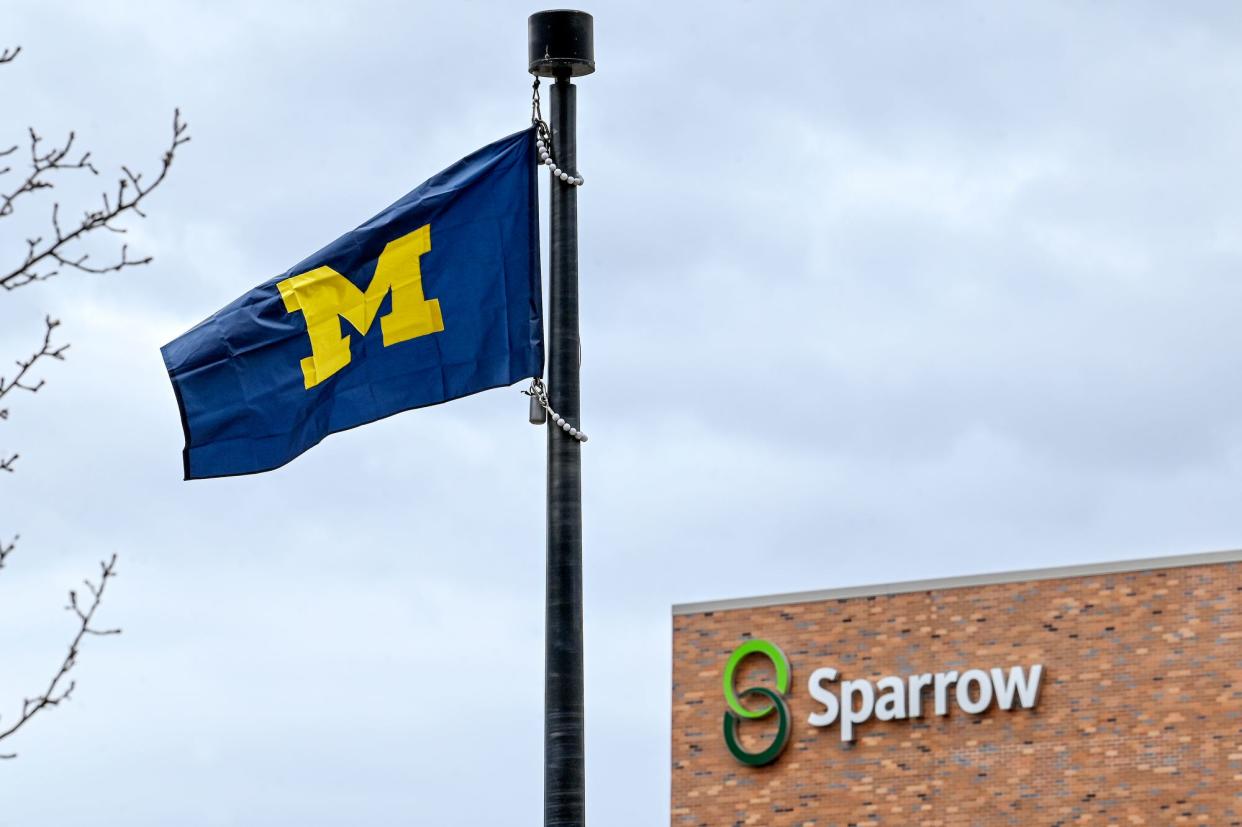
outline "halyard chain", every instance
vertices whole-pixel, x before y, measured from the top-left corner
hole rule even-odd
[[[524,394],[530,396],[545,410],[549,419],[555,424],[572,437],[584,444],[588,441],[587,435],[575,428],[566,420],[555,412],[549,404],[545,387],[540,378],[534,378],[529,389],[521,392]]]
[[[538,136],[536,147],[541,163],[549,167],[553,177],[571,186],[581,186],[585,180],[578,174],[571,174],[557,166],[551,155],[552,142],[549,128],[541,117],[539,88],[541,83],[536,75],[532,89],[532,124],[536,127]]]
[[[581,186],[585,180],[579,175],[571,175],[558,167],[551,155],[551,137],[549,128],[541,117],[539,88],[540,83],[537,75],[532,86],[532,123],[536,128],[538,136],[536,146],[542,164],[549,167],[553,176],[569,186]],[[529,396],[546,411],[547,418],[580,443],[586,443],[588,439],[587,435],[576,428],[552,409],[549,403],[545,386],[540,378],[533,378],[529,389],[521,392]]]

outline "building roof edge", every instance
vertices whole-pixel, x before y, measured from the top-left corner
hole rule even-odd
[[[677,604],[671,608],[674,616],[766,607],[841,599],[892,595],[916,592],[1103,575],[1139,572],[1184,567],[1242,562],[1242,549],[1211,552],[1023,570],[849,587]]]

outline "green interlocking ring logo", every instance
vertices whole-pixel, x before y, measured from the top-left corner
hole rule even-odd
[[[755,639],[742,644],[730,656],[723,673],[723,691],[728,706],[723,719],[723,731],[725,743],[733,756],[742,763],[751,766],[764,766],[776,760],[786,746],[790,733],[790,715],[784,696],[788,692],[790,683],[790,667],[788,657],[770,641]],[[761,654],[772,662],[775,672],[776,691],[762,686],[751,687],[736,693],[734,679],[737,668],[746,657],[752,654]],[[778,730],[775,739],[765,750],[753,753],[743,748],[738,737],[738,727],[743,719],[757,720],[768,717],[774,711],[778,714]],[[761,696],[771,704],[752,711],[741,704],[740,697]]]

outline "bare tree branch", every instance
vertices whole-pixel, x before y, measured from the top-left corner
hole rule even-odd
[[[82,643],[87,636],[106,636],[120,634],[120,628],[109,628],[103,629],[93,626],[94,616],[101,603],[108,581],[116,576],[116,557],[114,553],[109,561],[100,563],[101,575],[97,585],[89,580],[83,581],[91,597],[89,607],[83,608],[77,593],[71,589],[69,593],[69,602],[65,609],[74,614],[78,622],[78,628],[69,645],[67,653],[59,667],[42,693],[24,700],[21,713],[16,721],[6,729],[0,730],[0,743],[12,736],[41,711],[54,707],[70,699],[77,681],[69,680],[67,685],[63,685],[72,669],[76,666]],[[0,759],[10,759],[16,757],[16,753],[0,754]]]
[[[174,111],[171,140],[162,156],[159,171],[149,179],[123,165],[114,191],[103,192],[100,207],[85,210],[78,221],[63,226],[59,202],[52,205],[49,230],[28,239],[21,263],[6,273],[0,270],[0,284],[6,291],[47,279],[66,268],[88,273],[107,273],[149,263],[152,257],[132,258],[126,244],[121,245],[118,259],[97,264],[77,245],[103,230],[124,234],[126,230],[121,221],[132,216],[145,217],[144,200],[164,182],[180,146],[191,140],[178,110]],[[121,629],[96,627],[95,618],[109,581],[116,576],[116,554],[100,564],[99,582],[85,581],[86,592],[70,591],[67,608],[78,623],[63,660],[42,692],[24,700],[16,720],[5,728],[0,726],[0,742],[6,741],[42,712],[69,700],[77,684],[71,677],[86,637],[118,635]],[[32,194],[55,187],[61,173],[84,170],[98,176],[90,154],[74,148],[76,133],[70,132],[63,143],[48,145],[32,127],[29,131],[29,166],[21,181],[0,188],[0,220],[15,213],[17,202]],[[42,346],[27,359],[16,361],[17,370],[9,377],[0,376],[0,403],[13,391],[39,392],[45,381],[35,376],[37,366],[44,360],[63,360],[69,346],[52,341],[60,321],[47,316]],[[13,173],[19,145],[0,146],[0,178]],[[6,543],[0,539],[0,569],[4,568],[20,537],[15,535]],[[23,50],[20,46],[0,49],[0,66],[14,61]],[[0,455],[0,471],[12,472],[19,454]],[[7,419],[9,410],[0,404],[0,420]],[[0,753],[0,759],[15,758],[17,753]]]
[[[29,128],[31,164],[30,171],[20,185],[5,193],[0,193],[0,218],[7,217],[14,212],[16,200],[23,195],[44,189],[50,189],[55,186],[48,178],[51,173],[68,170],[87,170],[96,175],[98,171],[90,161],[90,152],[85,152],[75,161],[67,159],[72,151],[76,135],[71,131],[62,146],[54,146],[45,150],[41,148],[43,138],[33,128]],[[0,156],[9,156],[18,149],[16,145],[2,152]],[[11,167],[6,166],[0,169],[0,174],[11,172]]]
[[[65,352],[69,348],[68,344],[53,344],[53,334],[61,322],[48,316],[45,320],[45,331],[41,347],[25,360],[15,360],[18,369],[12,380],[0,375],[0,401],[13,390],[20,390],[35,394],[46,384],[41,378],[36,382],[27,378],[28,374],[40,360],[49,359],[63,361]],[[19,454],[14,453],[7,456],[0,455],[0,470],[12,473]],[[0,407],[0,420],[8,419],[9,411],[8,407]]]
[[[191,139],[177,109],[174,113],[172,139],[161,160],[161,167],[157,175],[146,184],[143,180],[143,174],[134,172],[124,165],[114,194],[103,193],[101,207],[85,211],[77,227],[70,230],[63,229],[60,223],[59,204],[54,204],[51,217],[52,235],[28,238],[26,254],[21,264],[6,274],[0,276],[0,286],[10,290],[50,278],[60,272],[61,268],[70,268],[89,273],[105,273],[150,263],[151,257],[130,259],[127,246],[122,246],[120,260],[106,265],[87,264],[89,254],[71,255],[66,248],[97,230],[103,229],[122,234],[127,230],[113,222],[131,213],[141,217],[146,217],[140,206],[145,198],[165,180],[179,147]],[[55,169],[88,168],[95,172],[87,153],[76,164],[63,164]],[[72,134],[62,149],[67,153],[72,143]],[[43,184],[40,188],[51,186],[45,179],[39,179]],[[32,157],[38,158],[37,150],[32,147]],[[0,216],[5,214],[0,206]],[[36,136],[32,131],[32,143]]]
[[[35,385],[25,381],[26,375],[40,359],[49,358],[63,361],[65,351],[69,348],[69,344],[59,345],[52,345],[53,334],[61,322],[48,316],[45,320],[45,331],[41,348],[25,360],[17,360],[18,371],[11,380],[0,376],[0,399],[4,398],[11,390],[18,389],[34,393],[39,391],[45,383],[41,378]],[[7,419],[8,409],[0,409],[0,419]]]

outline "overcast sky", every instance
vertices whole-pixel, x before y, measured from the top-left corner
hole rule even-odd
[[[1242,14],[1234,3],[682,3],[593,5],[598,73],[578,82],[582,309],[589,822],[598,827],[667,824],[671,603],[1228,548],[1242,546],[1242,199]],[[463,155],[527,124],[526,6],[511,3],[8,2],[2,41],[25,49],[0,75],[0,143],[20,141],[28,124],[54,137],[73,127],[107,175],[123,163],[154,169],[178,105],[194,136],[129,240],[155,263],[117,276],[65,278],[0,296],[0,363],[29,352],[46,311],[62,318],[71,360],[47,367],[44,392],[12,401],[0,448],[21,451],[19,473],[0,481],[0,536],[23,535],[0,579],[0,724],[51,676],[71,629],[63,593],[115,550],[121,567],[101,619],[125,634],[87,642],[73,701],[31,723],[0,770],[0,825],[538,825],[541,811],[544,440],[517,389],[498,390],[335,436],[280,471],[246,478],[181,482],[181,427],[158,347],[258,283],[278,274]],[[18,220],[0,228],[6,265],[25,249]],[[51,208],[48,196],[25,204],[29,219]]]

